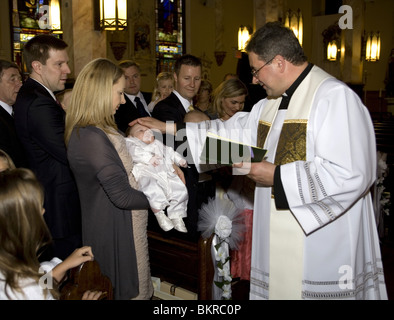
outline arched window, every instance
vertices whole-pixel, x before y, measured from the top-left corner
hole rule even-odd
[[[157,74],[164,71],[173,71],[173,65],[177,57],[184,53],[184,0],[156,0],[156,50],[157,70]]]

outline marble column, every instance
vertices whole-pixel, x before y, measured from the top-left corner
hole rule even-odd
[[[1,29],[0,36],[0,59],[8,60],[8,61],[12,60],[11,43],[11,32],[10,28],[11,24],[10,17],[10,13],[9,2],[5,1],[1,3],[2,7],[0,11],[0,31]]]
[[[93,0],[70,0],[64,1],[63,6],[68,10],[65,10],[69,17],[63,17],[63,25],[65,30],[64,35],[65,41],[69,44],[71,52],[69,54],[72,59],[73,75],[75,79],[84,66],[91,61],[99,57],[106,58],[107,56],[107,39],[106,32],[98,31],[94,31],[94,13]]]

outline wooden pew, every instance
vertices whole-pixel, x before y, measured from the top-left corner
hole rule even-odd
[[[206,239],[200,238],[197,242],[184,240],[173,237],[166,237],[159,233],[152,231],[148,231],[148,236],[150,260],[151,272],[152,276],[160,278],[162,281],[166,281],[175,285],[199,294],[198,300],[211,300],[212,296],[212,284],[214,272],[211,254],[211,250],[212,238]]]

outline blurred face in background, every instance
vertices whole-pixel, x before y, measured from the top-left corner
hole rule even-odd
[[[163,80],[159,80],[158,85],[158,90],[160,94],[160,98],[163,99],[167,98],[172,92],[174,89],[173,81],[170,79],[167,79]]]
[[[125,89],[125,93],[129,94],[130,95],[136,95],[139,93],[141,85],[141,77],[139,69],[135,66],[131,66],[131,67],[124,69],[126,84]]]
[[[1,78],[0,79],[0,100],[4,102],[10,106],[13,106],[16,100],[18,92],[22,85],[22,81],[21,76],[17,68],[9,68],[4,70]]]

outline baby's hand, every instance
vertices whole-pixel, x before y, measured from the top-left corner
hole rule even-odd
[[[153,165],[153,167],[157,167],[160,163],[160,161],[161,157],[160,157],[156,155],[154,156],[150,159],[149,163]]]
[[[179,166],[184,167],[182,168],[187,168],[188,164],[186,160],[185,159],[181,159],[179,162]]]

